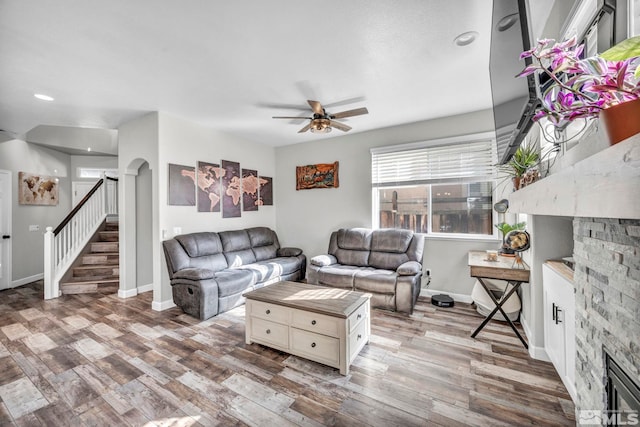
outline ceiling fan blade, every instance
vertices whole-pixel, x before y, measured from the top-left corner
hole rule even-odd
[[[312,109],[314,113],[315,114],[324,115],[324,110],[320,102],[311,100],[306,101],[308,102]]]
[[[302,133],[307,132],[310,128],[311,126],[311,122],[309,123],[301,129],[297,132],[299,133]]]
[[[342,123],[331,120],[330,122],[330,126],[338,129],[342,131],[346,132],[352,129],[352,128]]]
[[[311,119],[308,117],[303,117],[285,116],[272,116],[273,119]]]
[[[365,114],[369,114],[367,108],[363,107],[364,108],[360,108],[341,112],[339,113],[329,115],[331,119],[337,119],[351,117]]]

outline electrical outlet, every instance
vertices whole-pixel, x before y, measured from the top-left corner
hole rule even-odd
[[[39,225],[29,225],[29,229],[28,227],[29,232],[36,232],[40,230]]]
[[[176,235],[178,235],[182,234],[182,228],[180,227],[174,227],[173,230],[174,237]]]

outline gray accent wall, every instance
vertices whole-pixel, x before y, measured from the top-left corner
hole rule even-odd
[[[277,227],[278,236],[283,245],[300,247],[309,258],[327,252],[331,231],[346,227],[372,227],[371,148],[493,131],[493,118],[491,110],[476,112],[361,133],[351,134],[329,139],[315,139],[314,134],[302,135],[308,142],[276,148],[276,168],[278,174],[274,183]],[[432,269],[434,278],[438,280],[438,289],[453,293],[470,295],[474,281],[470,279],[465,268],[467,253],[470,248],[482,249],[496,246],[498,242],[450,241],[435,240],[426,242],[424,258],[425,265]],[[320,163],[331,163],[339,160],[339,188],[304,190],[296,191],[295,178],[295,166]]]
[[[139,287],[153,284],[153,278],[152,213],[152,172],[149,168],[149,164],[145,162],[138,170],[138,174],[135,179],[136,191],[136,286]]]
[[[18,286],[41,278],[43,272],[44,252],[44,234],[47,226],[56,227],[70,211],[71,203],[70,155],[17,139],[8,141],[0,143],[0,169],[7,170],[12,173],[12,226],[11,234],[12,256],[12,286]],[[59,204],[55,206],[18,205],[18,172],[40,173],[44,175],[55,176],[59,178]],[[29,231],[30,224],[39,226],[39,231]]]

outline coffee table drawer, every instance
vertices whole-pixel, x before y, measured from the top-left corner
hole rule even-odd
[[[362,347],[368,340],[367,330],[368,322],[364,321],[361,321],[353,332],[349,336],[349,362],[351,362],[359,352]]]
[[[339,366],[339,356],[340,346],[339,339],[302,330],[295,328],[291,328],[291,348],[295,353],[312,360],[332,366]]]
[[[284,323],[288,323],[291,309],[279,305],[256,301],[248,301],[248,315],[267,320]]]
[[[251,321],[251,337],[256,340],[266,342],[284,348],[288,348],[289,344],[289,326],[261,319],[253,318]]]
[[[369,304],[365,303],[360,306],[348,319],[349,327],[349,333],[353,332],[353,331],[359,324],[361,322],[369,316]]]
[[[292,317],[292,326],[309,331],[319,333],[333,337],[339,337],[339,330],[340,320],[337,318],[311,312],[297,310],[293,310]]]

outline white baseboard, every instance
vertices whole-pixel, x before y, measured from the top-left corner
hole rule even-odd
[[[16,280],[12,281],[11,283],[11,287],[13,288],[31,283],[40,280],[44,279],[44,275],[45,274],[41,273],[35,275]]]
[[[447,294],[457,302],[465,303],[469,304],[473,302],[473,301],[470,295],[460,294],[451,293],[446,291],[430,289],[422,288],[420,294],[422,296],[430,297],[437,294]]]
[[[134,288],[134,289],[125,290],[119,289],[118,292],[118,297],[121,298],[128,298],[136,296],[138,294],[138,290]]]
[[[522,326],[528,342],[529,344],[529,355],[534,359],[549,362],[551,361],[546,352],[544,347],[535,346],[531,345],[532,339],[532,333],[527,320],[521,314],[520,318],[520,322]]]
[[[138,286],[137,290],[139,294],[142,293],[146,292],[153,291],[153,283],[151,283],[146,285],[140,286]]]
[[[154,301],[152,303],[152,309],[155,311],[161,311],[166,310],[172,308],[176,306],[173,300],[167,300],[162,302]]]

